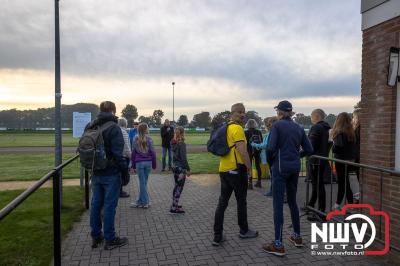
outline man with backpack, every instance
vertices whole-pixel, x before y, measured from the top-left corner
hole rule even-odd
[[[104,250],[109,250],[126,245],[129,240],[125,237],[118,237],[115,232],[115,215],[120,193],[121,184],[130,179],[127,162],[123,157],[124,141],[121,130],[117,124],[116,107],[114,103],[109,101],[105,101],[100,104],[100,112],[95,120],[86,127],[85,132],[80,140],[78,150],[80,154],[81,164],[87,169],[92,171],[91,181],[92,191],[92,197],[90,213],[90,221],[92,241],[92,248],[95,248],[102,243],[105,238],[105,242]],[[102,232],[103,227],[104,236]]]
[[[246,200],[247,196],[248,177],[251,176],[251,165],[246,144],[246,139],[242,125],[245,115],[245,106],[241,103],[233,104],[231,108],[230,122],[220,127],[213,132],[207,145],[209,151],[216,155],[221,155],[219,169],[221,184],[221,192],[215,214],[214,229],[214,237],[212,245],[219,246],[225,239],[223,233],[223,229],[224,213],[228,205],[232,192],[236,194],[238,222],[240,229],[239,238],[253,238],[258,236],[258,232],[250,229],[249,230],[247,218],[247,204]]]

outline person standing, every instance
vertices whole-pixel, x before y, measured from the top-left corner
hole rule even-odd
[[[133,124],[133,128],[129,129],[128,134],[129,139],[130,143],[130,147],[132,151],[133,146],[133,142],[137,134],[137,129],[139,124],[138,122],[134,122]]]
[[[238,103],[231,106],[230,123],[229,121],[227,128],[227,136],[226,134],[227,143],[230,148],[230,152],[220,158],[219,171],[221,186],[221,192],[215,213],[214,224],[214,239],[211,245],[218,246],[225,240],[223,232],[224,213],[228,205],[232,192],[236,194],[238,222],[240,228],[239,237],[242,238],[253,238],[258,236],[258,232],[250,229],[249,230],[247,218],[247,193],[248,179],[251,175],[251,165],[247,150],[246,139],[242,125],[245,117],[245,108],[242,103]]]
[[[142,208],[146,209],[149,208],[149,196],[147,187],[148,179],[151,169],[156,169],[156,155],[154,150],[153,141],[149,136],[148,126],[145,122],[138,125],[138,135],[135,137],[131,160],[132,160],[132,169],[137,173],[139,181],[139,196],[136,202],[132,203],[130,207]]]
[[[247,142],[247,150],[250,158],[250,162],[252,162],[254,157],[254,162],[257,172],[257,179],[258,177],[256,184],[253,186],[261,188],[261,175],[260,154],[260,150],[255,149],[252,147],[252,143],[254,143],[258,144],[262,143],[262,135],[261,131],[257,129],[258,126],[256,121],[253,119],[249,119],[246,124],[246,129],[245,134]],[[252,181],[252,177],[250,177],[249,182],[249,188],[252,189],[253,187]]]
[[[267,147],[267,158],[272,171],[273,183],[273,201],[275,240],[269,244],[265,244],[261,247],[265,252],[280,256],[286,255],[282,240],[283,226],[283,208],[285,188],[286,186],[287,201],[291,215],[293,229],[294,231],[288,239],[297,247],[303,247],[302,238],[300,232],[300,222],[299,211],[296,200],[298,179],[301,166],[300,158],[305,155],[311,155],[313,151],[312,147],[303,129],[290,118],[293,114],[292,109],[292,104],[287,101],[281,101],[275,108],[277,112],[278,121],[273,124],[271,130]],[[299,151],[302,147],[302,152]]]
[[[353,113],[352,122],[354,130],[355,138],[355,163],[360,163],[360,131],[361,129],[359,117],[360,113],[360,109],[356,109]],[[355,172],[357,177],[358,183],[360,182],[359,178],[360,174],[360,168],[358,167],[352,167]],[[358,193],[354,193],[353,197],[357,203],[360,199],[360,192],[356,192]]]
[[[122,134],[124,139],[124,143],[123,156],[124,158],[127,162],[128,165],[131,157],[131,146],[127,130],[127,120],[124,118],[119,118],[118,121],[118,125],[120,126]],[[123,191],[123,186],[121,186],[120,193],[120,197],[122,198],[126,198],[130,196],[128,192]]]
[[[319,156],[328,157],[329,155],[329,135],[330,125],[326,122],[324,120],[326,116],[324,111],[321,109],[314,109],[311,114],[311,121],[313,125],[310,130],[308,136],[314,150],[314,154]],[[318,199],[318,208],[321,212],[325,212],[326,204],[326,196],[324,180],[324,174],[327,167],[329,167],[327,160],[321,160],[313,158],[309,160],[309,165],[310,173],[312,184],[312,192],[311,197],[308,203],[309,206],[314,208],[315,204]]]
[[[332,150],[334,158],[347,161],[354,162],[355,158],[355,154],[356,140],[355,135],[351,121],[351,118],[349,114],[345,112],[343,112],[338,115],[332,130],[333,145]],[[338,188],[337,199],[333,209],[339,209],[341,205],[344,196],[346,193],[347,202],[352,205],[353,201],[353,195],[349,180],[349,167],[342,163],[335,162],[336,171],[338,180]]]
[[[267,164],[267,154],[266,150],[269,139],[269,133],[271,129],[274,122],[278,121],[277,117],[273,116],[275,117],[269,117],[264,119],[264,123],[267,130],[267,132],[264,138],[262,143],[258,144],[254,143],[251,143],[252,147],[258,150],[261,150],[261,160],[262,164]],[[264,194],[264,195],[268,197],[272,197],[272,176],[270,166],[267,168],[269,169],[270,181],[270,186],[269,191]]]
[[[119,197],[121,185],[121,175],[124,179],[129,173],[126,161],[123,157],[124,139],[121,130],[117,124],[116,107],[114,103],[109,101],[105,101],[100,104],[100,112],[97,117],[87,128],[93,128],[104,125],[109,122],[114,124],[102,131],[106,155],[108,162],[106,168],[99,170],[94,170],[91,178],[92,196],[90,214],[90,220],[92,243],[92,249],[97,247],[106,239],[104,250],[110,250],[127,244],[129,240],[125,237],[118,237],[115,232],[115,215]],[[102,231],[102,226],[104,231],[104,237]]]
[[[184,127],[178,126],[175,130],[174,139],[171,141],[173,154],[173,172],[174,176],[175,186],[173,190],[173,198],[172,205],[170,209],[170,213],[175,214],[181,214],[185,212],[181,205],[178,205],[180,197],[182,193],[186,178],[190,176],[190,169],[187,158],[186,147],[184,133]]]
[[[170,172],[171,168],[172,153],[171,150],[171,140],[173,139],[174,135],[174,130],[172,126],[170,124],[170,120],[166,119],[162,128],[161,128],[162,148],[162,170],[160,171],[165,171],[166,165],[166,157],[168,152],[168,169]]]

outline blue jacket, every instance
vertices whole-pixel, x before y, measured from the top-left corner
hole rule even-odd
[[[251,143],[251,146],[256,149],[259,150],[261,150],[261,163],[263,164],[267,164],[267,159],[266,148],[268,143],[269,137],[269,133],[268,131],[264,138],[262,143],[259,144],[255,143]]]
[[[137,128],[133,128],[129,129],[128,133],[128,137],[130,141],[131,149],[132,150],[134,142],[133,144],[133,142],[137,134]]]
[[[127,162],[123,156],[124,141],[120,127],[117,124],[117,117],[110,113],[100,112],[96,119],[92,123],[87,126],[91,127],[94,126],[101,125],[109,121],[114,121],[116,124],[107,129],[103,133],[103,137],[106,154],[107,158],[109,162],[106,168],[102,170],[95,170],[94,173],[95,176],[108,176],[121,175],[119,174],[128,170]]]
[[[301,165],[300,158],[306,155],[310,155],[313,153],[313,149],[307,137],[303,128],[289,118],[283,118],[273,124],[269,135],[269,139],[267,147],[267,158],[268,162],[271,167],[273,175],[288,175],[297,173],[300,171]],[[299,150],[301,146],[302,151]]]

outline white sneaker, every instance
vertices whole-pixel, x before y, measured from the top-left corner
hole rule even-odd
[[[130,207],[133,208],[143,208],[143,205],[135,203],[131,203]]]

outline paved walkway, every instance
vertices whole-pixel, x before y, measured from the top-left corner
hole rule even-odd
[[[147,210],[129,208],[130,201],[137,196],[137,185],[134,178],[130,185],[131,198],[120,200],[116,218],[116,227],[119,234],[129,238],[129,245],[110,251],[106,251],[101,248],[91,249],[90,244],[90,231],[88,213],[84,214],[80,223],[76,224],[63,243],[63,265],[316,265],[384,265],[383,260],[371,257],[357,256],[340,257],[312,256],[309,245],[310,241],[310,226],[303,216],[301,229],[305,240],[305,247],[299,249],[292,246],[288,241],[284,240],[287,254],[283,259],[263,252],[260,248],[262,244],[273,239],[272,199],[262,196],[262,190],[248,191],[248,217],[250,226],[260,231],[260,235],[257,239],[243,240],[239,239],[236,212],[236,203],[233,196],[226,212],[224,229],[228,240],[219,247],[211,246],[213,218],[216,205],[219,194],[219,179],[214,175],[205,175],[189,178],[184,190],[181,201],[187,213],[183,215],[170,215],[168,212],[171,201],[171,194],[173,183],[171,176],[154,175],[150,177],[149,186],[152,206]],[[292,232],[288,226],[290,221],[288,209],[285,205],[285,238]],[[300,179],[299,186],[299,191],[305,191],[304,184]],[[299,202],[304,202],[303,195],[299,195]]]

